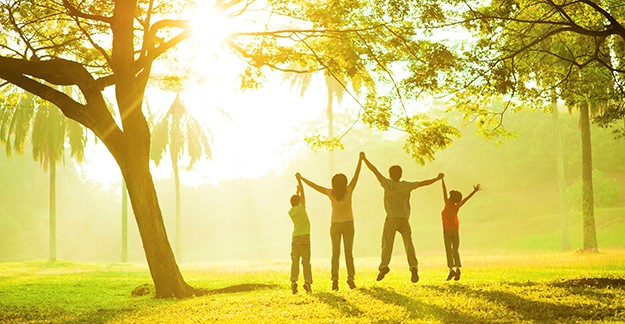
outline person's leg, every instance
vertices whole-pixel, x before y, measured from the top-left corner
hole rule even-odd
[[[452,233],[451,238],[452,254],[454,265],[456,268],[454,279],[456,281],[460,279],[461,272],[460,269],[461,266],[459,254],[459,233],[460,232],[456,231]]]
[[[355,271],[353,255],[353,244],[355,231],[353,222],[344,222],[343,234],[344,248],[346,264],[348,275],[348,283],[351,289],[355,289],[354,279],[355,275]]]
[[[332,249],[331,266],[331,274],[333,282],[338,280],[339,268],[340,246],[341,233],[340,227],[335,223],[331,225],[330,235],[331,234]]]
[[[394,218],[387,217],[384,224],[382,236],[382,241],[381,248],[382,246],[381,257],[381,262],[379,266],[379,270],[387,269],[391,259],[396,230],[396,226]]]
[[[418,268],[418,263],[415,250],[412,239],[411,233],[411,229],[409,221],[407,218],[398,219],[398,230],[402,236],[402,237],[411,275],[411,282],[415,283],[419,281]]]
[[[301,253],[302,259],[301,261],[303,270],[304,282],[304,286],[303,284],[304,289],[308,292],[312,292],[311,285],[313,282],[310,260],[311,256],[310,235],[305,235],[302,240],[302,248]]]
[[[290,277],[291,283],[295,283],[298,281],[299,271],[299,261],[300,257],[297,244],[296,237],[292,238],[291,253],[291,275]]]
[[[449,269],[449,271],[448,275],[446,279],[448,281],[455,277],[456,273],[454,269],[454,265],[452,247],[452,240],[450,232],[444,231],[443,234],[444,243],[446,255],[447,265]]]
[[[306,235],[302,240],[301,262],[303,270],[304,282],[307,284],[311,284],[313,283],[311,267],[310,259],[311,257],[311,253],[310,236]]]
[[[291,267],[291,285],[292,293],[295,294],[297,293],[297,284],[299,273],[299,261],[300,257],[298,247],[298,243],[296,237],[292,237],[291,258],[292,262]]]
[[[408,219],[402,219],[399,219],[400,223],[398,230],[402,236],[403,241],[407,259],[410,269],[416,269],[418,266],[418,261],[416,257],[416,254],[411,234],[411,229],[410,224]]]
[[[450,269],[454,267],[455,266],[454,261],[452,243],[453,245],[452,233],[448,231],[444,231],[443,235],[446,254],[447,265]]]
[[[455,267],[460,268],[461,266],[460,258],[459,253],[459,232],[456,231],[452,236],[452,240],[451,244],[453,253],[453,262]]]

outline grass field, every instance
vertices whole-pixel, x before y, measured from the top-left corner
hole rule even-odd
[[[38,261],[0,264],[0,322],[16,323],[27,322],[113,323],[242,322],[335,322],[345,323],[376,322],[384,323],[429,322],[575,322],[597,321],[625,322],[625,250],[606,250],[597,254],[559,253],[523,253],[514,255],[492,252],[487,255],[482,253],[464,253],[463,278],[458,282],[444,282],[447,273],[442,255],[419,255],[421,281],[415,285],[409,282],[410,275],[402,254],[395,255],[390,272],[382,282],[375,282],[377,259],[356,260],[358,289],[350,290],[342,279],[339,292],[331,292],[327,259],[313,260],[313,293],[292,295],[289,286],[289,262],[249,262],[196,265],[182,265],[182,271],[187,281],[195,287],[209,289],[209,295],[181,300],[156,300],[152,294],[135,298],[130,293],[135,287],[151,282],[147,268],[139,265],[54,262]]]

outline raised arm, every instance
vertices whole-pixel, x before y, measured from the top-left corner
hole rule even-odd
[[[303,177],[302,177],[298,172],[296,176],[299,175],[299,179],[305,183],[312,188],[321,193],[327,196],[329,189],[323,187]]]
[[[444,175],[443,173],[439,173],[437,177],[430,179],[417,182],[417,187],[425,186],[430,185],[434,183],[439,180],[443,179]]]
[[[445,182],[444,178],[441,179],[441,180],[443,195],[445,205],[447,205],[449,200],[448,193]]]
[[[353,177],[349,184],[349,187],[353,189],[352,190],[354,189],[357,183],[359,176],[360,170],[361,172],[362,158],[364,154],[365,153],[361,154],[360,154],[355,172]]]
[[[477,191],[481,190],[481,186],[479,183],[473,186],[473,190],[468,196],[463,199],[459,205],[460,206],[464,205]]]
[[[377,169],[366,157],[364,152],[361,152],[360,154],[362,161],[364,161],[366,165],[374,174],[381,184],[384,179],[384,177]]]
[[[297,189],[297,193],[300,197],[300,204],[304,205],[304,206],[306,205],[305,200],[305,196],[303,187],[301,179],[301,174],[298,178],[299,173],[297,173],[296,176],[298,183]]]

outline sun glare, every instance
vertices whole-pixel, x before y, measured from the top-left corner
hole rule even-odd
[[[203,2],[199,2],[191,17],[192,33],[192,42],[194,47],[201,52],[208,52],[217,50],[223,46],[231,33],[235,31],[233,19],[226,16],[226,13],[219,11],[212,6]]]

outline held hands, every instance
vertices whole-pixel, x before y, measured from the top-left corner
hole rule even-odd
[[[366,158],[365,153],[361,151],[359,155],[359,159],[362,160],[366,160]]]
[[[300,173],[298,171],[295,175],[296,179],[299,181],[301,181],[301,177],[302,178]]]
[[[438,180],[440,180],[444,178],[444,173],[439,173],[437,177]]]

